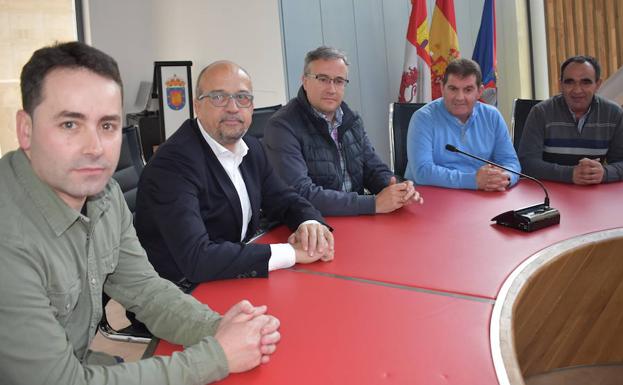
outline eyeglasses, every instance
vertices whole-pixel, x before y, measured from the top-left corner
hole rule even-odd
[[[321,84],[325,86],[329,86],[332,82],[336,87],[341,88],[345,87],[349,82],[349,80],[341,77],[338,77],[332,78],[326,75],[322,74],[317,74],[307,73],[309,74],[305,74],[306,77],[311,78],[318,80]]]
[[[230,99],[233,99],[237,107],[242,108],[248,108],[252,106],[254,97],[253,95],[245,92],[240,92],[232,94],[220,91],[213,91],[203,94],[197,97],[197,100],[201,100],[207,97],[211,104],[216,107],[224,107],[228,104]]]

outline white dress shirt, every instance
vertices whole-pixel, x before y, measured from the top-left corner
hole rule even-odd
[[[241,206],[242,212],[242,226],[240,240],[244,239],[252,215],[252,211],[248,193],[245,183],[240,171],[239,167],[244,157],[248,151],[248,147],[242,139],[236,143],[235,151],[233,152],[221,145],[209,135],[203,127],[198,118],[197,123],[204,138],[216,156],[232,182],[237,192]],[[295,250],[289,243],[281,243],[279,244],[270,244],[271,254],[268,267],[269,271],[291,267],[295,264]]]

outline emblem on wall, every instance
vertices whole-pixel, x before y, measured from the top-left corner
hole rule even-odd
[[[167,104],[171,109],[176,111],[180,110],[184,108],[186,104],[186,83],[176,75],[174,75],[167,79],[165,83],[166,88]]]

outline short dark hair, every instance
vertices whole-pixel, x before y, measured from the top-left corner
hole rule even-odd
[[[443,84],[444,86],[447,82],[450,74],[455,75],[461,78],[464,78],[471,75],[475,75],[476,79],[476,85],[478,86],[482,85],[482,73],[480,67],[478,63],[470,59],[466,58],[459,58],[452,61],[447,65],[443,78]]]
[[[563,75],[564,71],[569,64],[574,63],[587,63],[591,64],[594,69],[595,73],[595,81],[598,81],[600,78],[601,71],[599,63],[595,57],[584,55],[579,55],[577,56],[570,57],[563,62],[560,69],[560,80],[563,81]]]
[[[309,74],[309,66],[311,62],[318,60],[337,60],[341,59],[347,67],[349,64],[346,55],[343,51],[332,47],[326,46],[321,46],[309,52],[305,55],[304,65],[304,69],[303,74]]]
[[[68,68],[73,69],[84,68],[104,77],[115,81],[119,86],[123,95],[123,86],[118,66],[115,60],[104,52],[80,42],[70,42],[66,43],[58,43],[54,45],[38,49],[24,66],[22,70],[20,79],[21,83],[22,107],[31,117],[34,110],[42,101],[42,90],[44,78],[53,70],[60,68]]]

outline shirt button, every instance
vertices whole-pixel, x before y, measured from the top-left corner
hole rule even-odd
[[[91,280],[92,285],[95,285],[96,284],[96,280],[97,279],[93,278]]]
[[[70,305],[68,302],[65,306],[65,309],[68,310],[69,310],[70,306]]]

